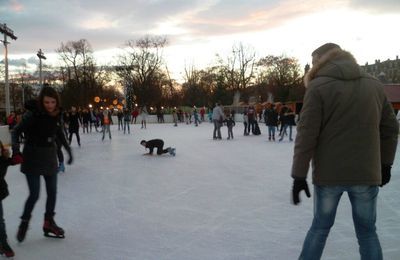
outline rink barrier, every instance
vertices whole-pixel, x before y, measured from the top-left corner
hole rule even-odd
[[[146,118],[146,123],[158,123],[157,116],[155,115],[148,115]],[[165,114],[164,117],[164,123],[173,123],[173,118],[172,114]],[[234,117],[235,122],[243,122],[243,114],[235,114],[235,119]],[[117,116],[112,116],[113,124],[117,124],[118,123],[118,119]],[[141,123],[141,118],[139,115],[136,120],[136,124]],[[206,113],[205,117],[205,121],[208,121],[208,116]],[[192,115],[192,122],[194,121],[194,117]],[[200,114],[199,117],[200,119]]]

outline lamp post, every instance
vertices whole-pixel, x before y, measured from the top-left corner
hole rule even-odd
[[[8,116],[10,113],[10,92],[9,88],[8,71],[8,51],[7,46],[9,43],[7,40],[7,36],[14,40],[18,39],[17,38],[14,34],[14,32],[9,28],[8,28],[6,24],[0,24],[0,31],[4,36],[4,40],[2,41],[5,47],[5,57],[4,61],[5,67],[5,99],[6,115]]]
[[[45,58],[44,54],[40,48],[38,52],[37,51],[37,55],[39,58],[39,83],[42,88],[43,86],[42,69],[42,59],[46,59],[46,56]]]

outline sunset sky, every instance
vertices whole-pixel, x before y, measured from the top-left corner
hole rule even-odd
[[[50,65],[57,65],[57,57],[55,51],[61,44],[72,40],[87,39],[95,52],[97,60],[102,64],[115,64],[117,54],[127,41],[137,39],[145,35],[162,35],[167,37],[169,44],[164,53],[166,62],[174,77],[180,78],[185,64],[193,64],[199,68],[214,64],[216,52],[226,58],[234,44],[242,43],[255,49],[258,58],[271,54],[276,55],[285,55],[297,58],[302,66],[310,62],[310,53],[321,44],[328,42],[334,42],[353,53],[360,64],[372,63],[377,59],[385,60],[394,59],[400,54],[400,35],[397,30],[400,23],[400,2],[396,0],[227,0],[120,0],[116,1],[104,0],[0,0],[0,23],[6,23],[14,32],[18,39],[9,45],[9,53],[10,65],[14,68],[25,61],[32,66],[38,62],[36,52],[41,48],[49,59],[44,61]]]

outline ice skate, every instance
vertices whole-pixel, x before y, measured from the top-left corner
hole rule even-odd
[[[7,241],[7,240],[0,242],[0,255],[3,255],[8,258],[13,257],[14,257],[15,254],[11,247],[9,245]]]
[[[49,218],[44,220],[43,228],[44,236],[48,237],[57,238],[65,238],[64,231],[61,227],[57,226],[53,218]]]
[[[176,152],[176,149],[175,148],[171,148],[170,154],[173,156],[177,155],[176,154],[175,150]]]
[[[29,225],[29,220],[21,220],[21,222],[18,229],[17,235],[17,239],[20,243],[21,242],[25,239],[27,230]]]

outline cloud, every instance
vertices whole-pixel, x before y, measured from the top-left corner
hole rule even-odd
[[[349,7],[353,9],[367,10],[368,11],[372,13],[388,13],[386,14],[398,13],[400,10],[400,4],[398,0],[378,0],[380,1],[372,0],[349,0]]]
[[[38,63],[38,59],[35,57],[33,56],[27,59],[25,58],[13,59],[8,59],[8,64],[9,66],[22,67],[32,65],[37,65]],[[2,59],[0,63],[4,64],[4,59]]]
[[[53,52],[60,47],[61,42],[74,41],[81,39],[87,39],[95,51],[105,49],[120,47],[128,40],[135,39],[144,35],[154,33],[170,37],[171,44],[181,44],[206,41],[215,36],[221,36],[257,32],[264,32],[286,24],[297,18],[325,10],[347,7],[357,9],[379,10],[389,12],[400,8],[397,0],[383,0],[379,1],[367,0],[270,0],[136,0],[76,0],[72,1],[58,0],[1,0],[7,3],[0,8],[1,22],[6,22],[18,37],[17,41],[12,41],[9,47],[10,54],[35,53],[40,48],[46,53]]]

